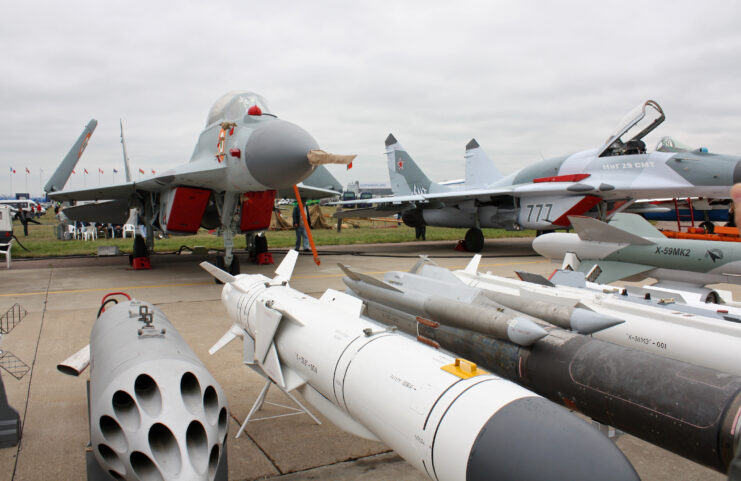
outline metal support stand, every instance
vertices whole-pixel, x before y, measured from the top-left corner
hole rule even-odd
[[[256,421],[272,419],[294,415],[307,414],[312,420],[321,425],[321,421],[316,417],[294,396],[289,392],[279,386],[275,385],[279,389],[297,405],[300,409],[293,407],[265,401],[265,398],[270,387],[273,383],[270,379],[266,379],[266,383],[241,426],[235,438],[239,438],[250,421]],[[252,417],[266,402],[271,405],[281,407],[292,412],[277,415],[254,419]]]

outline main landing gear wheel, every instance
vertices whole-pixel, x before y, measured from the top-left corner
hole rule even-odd
[[[464,246],[468,252],[474,252],[478,253],[483,249],[484,243],[484,237],[483,233],[480,229],[476,228],[471,228],[466,232],[464,240]]]
[[[232,259],[232,263],[229,267],[228,271],[231,275],[235,276],[240,274],[240,265],[238,256],[234,255]]]

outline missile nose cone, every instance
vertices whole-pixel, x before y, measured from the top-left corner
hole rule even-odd
[[[547,331],[530,320],[525,318],[516,318],[507,323],[507,334],[510,341],[522,346],[528,346],[547,335]]]
[[[591,334],[625,322],[625,321],[609,316],[601,314],[582,308],[575,308],[570,318],[572,330],[579,332],[581,334]]]
[[[549,233],[537,237],[533,240],[532,245],[533,249],[539,254],[544,257],[552,259],[562,259],[566,251],[567,247],[563,246],[565,238],[562,236],[570,236],[573,234],[555,233]]]
[[[308,160],[307,155],[310,151],[319,149],[318,145],[308,132],[296,125],[276,118],[259,126],[251,135],[245,147],[244,158],[250,174],[259,182],[267,187],[275,189],[289,188],[306,178],[312,173],[313,167]]]
[[[539,397],[525,397],[512,402],[495,413],[480,432],[469,454],[466,475],[466,481],[481,481],[493,479],[519,479],[533,481],[560,479],[574,481],[588,480],[615,481],[639,481],[639,477],[630,463],[621,452],[608,438],[563,408]]]

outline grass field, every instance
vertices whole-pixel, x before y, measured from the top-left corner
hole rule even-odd
[[[17,220],[14,224],[14,234],[29,251],[25,250],[14,241],[12,253],[13,258],[83,255],[96,255],[98,246],[116,245],[124,253],[131,253],[133,242],[132,238],[100,239],[94,241],[72,240],[57,240],[55,232],[58,223],[51,212],[39,219],[41,225],[29,224],[27,238],[23,234],[23,227]],[[317,248],[326,245],[369,244],[415,241],[414,229],[403,225],[399,226],[395,223],[364,220],[352,220],[352,224],[357,224],[357,228],[347,225],[339,232],[334,229],[311,229]],[[155,240],[155,252],[175,252],[182,246],[192,247],[201,246],[212,249],[223,249],[223,243],[221,237],[201,229],[196,235],[178,236]],[[446,240],[455,241],[464,237],[466,229],[427,227],[426,240]],[[291,247],[295,245],[295,235],[294,230],[266,231],[269,247]],[[486,238],[509,237],[527,237],[536,235],[534,231],[511,232],[498,229],[483,229]],[[246,247],[245,235],[235,236],[235,249],[242,249]],[[333,208],[325,208],[325,215],[333,212]],[[328,218],[327,222],[335,226],[336,220]],[[290,213],[283,212],[283,217],[290,220]]]

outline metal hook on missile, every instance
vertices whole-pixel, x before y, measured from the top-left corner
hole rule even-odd
[[[363,329],[363,333],[366,337],[370,337],[377,334],[390,333],[396,332],[398,328],[395,326],[390,326],[386,329],[381,330],[377,331],[373,331],[371,328],[367,328]]]

